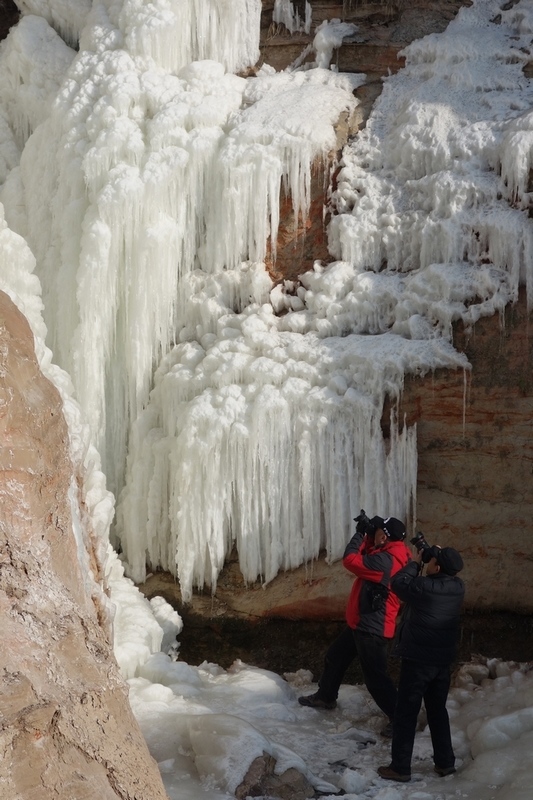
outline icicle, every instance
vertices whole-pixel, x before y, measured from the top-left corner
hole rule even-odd
[[[68,0],[21,0],[18,6],[22,14],[37,18],[43,18],[70,47],[76,47],[81,32],[85,24],[91,8],[91,0],[77,0],[73,3]]]
[[[193,61],[213,59],[221,63],[227,71],[239,71],[255,64],[259,57],[259,43],[261,0],[233,0],[229,3],[216,0],[186,0],[174,5],[161,0],[146,5],[140,0],[125,0],[116,21],[118,27],[123,31],[126,47],[132,55],[150,56],[161,68],[176,72]]]
[[[356,25],[349,23],[344,23],[339,20],[333,20],[331,21],[325,21],[317,28],[313,42],[313,47],[316,53],[316,63],[319,68],[328,69],[333,55],[333,50],[340,47],[344,39],[355,33],[359,29]]]
[[[416,496],[416,432],[405,427],[400,435],[394,423],[387,448],[381,433],[381,400],[386,393],[398,397],[407,365],[422,372],[435,363],[452,366],[466,361],[441,341],[412,343],[407,354],[403,338],[387,335],[380,338],[380,350],[367,351],[367,337],[349,336],[334,340],[276,332],[280,323],[268,306],[247,306],[241,315],[222,312],[216,338],[209,340],[197,330],[199,340],[180,343],[162,364],[148,410],[137,421],[130,456],[129,480],[118,507],[119,528],[130,575],[136,580],[144,579],[146,559],[152,568],[169,569],[179,577],[183,597],[190,598],[192,590],[205,584],[215,588],[218,573],[235,544],[244,580],[269,582],[282,569],[291,569],[326,550],[329,560],[341,557],[353,518],[360,507],[387,508],[405,518]],[[160,514],[168,506],[168,518]]]

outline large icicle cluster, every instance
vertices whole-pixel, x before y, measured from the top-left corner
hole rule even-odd
[[[176,72],[194,61],[203,60],[216,60],[228,71],[238,71],[254,65],[259,57],[259,43],[261,0],[189,0],[185,2],[171,3],[166,0],[157,0],[148,4],[140,0],[125,0],[109,5],[110,19],[123,35],[122,46],[133,56],[148,56],[165,70]]]
[[[80,40],[80,53],[69,70],[56,55],[56,81],[64,80],[45,119],[25,144],[19,169],[11,169],[2,193],[10,224],[28,239],[37,259],[52,350],[71,377],[101,453],[111,488],[121,489],[129,427],[147,401],[155,363],[168,348],[181,323],[177,300],[180,277],[198,266],[208,272],[239,266],[243,258],[263,259],[270,233],[275,243],[281,182],[291,192],[295,213],[307,213],[311,163],[335,145],[333,124],[343,110],[352,108],[354,79],[325,70],[275,75],[271,69],[248,81],[224,70],[223,62],[239,63],[256,55],[260,2],[247,0],[231,4],[190,2],[174,12],[184,32],[208,30],[211,49],[221,60],[191,61],[175,74],[155,52],[141,57],[128,42],[135,30],[144,42],[142,7],[119,11],[116,5],[95,5]],[[28,16],[25,56],[9,61],[12,84],[23,84],[31,95],[36,81],[25,76],[25,63],[46,22]],[[226,57],[229,30],[238,10],[243,35],[232,40],[232,55]],[[200,43],[185,52],[189,59],[206,54]],[[14,129],[17,120],[9,105],[4,110]],[[224,27],[217,22],[226,13]]]
[[[282,23],[290,33],[301,32],[309,33],[311,29],[312,17],[312,7],[308,1],[305,2],[305,12],[304,19],[301,19],[298,11],[294,6],[292,0],[274,0],[274,6],[272,18],[274,23]]]
[[[444,340],[408,342],[391,334],[375,337],[369,354],[368,337],[354,334],[337,339],[283,332],[270,304],[249,304],[240,315],[228,309],[219,319],[217,330],[176,346],[159,370],[149,409],[139,418],[131,446],[129,480],[118,511],[121,539],[134,579],[143,580],[146,560],[178,574],[183,596],[188,599],[194,586],[213,585],[234,543],[245,580],[270,580],[282,569],[294,568],[326,549],[330,559],[341,556],[358,506],[375,509],[394,508],[404,516],[415,499],[417,457],[415,430],[392,430],[388,449],[381,431],[382,400],[386,393],[397,396],[407,370],[425,372],[437,366],[455,366],[461,361]],[[208,304],[212,289],[208,281],[203,294]]]
[[[407,68],[387,82],[367,127],[346,151],[335,200],[339,214],[331,221],[330,248],[333,256],[350,262],[356,270],[417,272],[424,301],[434,294],[445,314],[444,303],[463,317],[464,301],[473,302],[467,287],[473,287],[479,300],[466,315],[470,321],[499,309],[517,297],[519,283],[527,283],[529,304],[533,303],[531,268],[533,261],[533,238],[530,220],[522,211],[530,202],[527,186],[531,160],[533,91],[522,69],[531,58],[532,8],[525,2],[503,12],[499,23],[500,3],[478,3],[471,9],[463,9],[443,34],[428,36],[406,48]],[[436,307],[428,318],[436,322],[440,315]]]

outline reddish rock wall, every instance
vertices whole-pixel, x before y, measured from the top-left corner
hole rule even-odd
[[[454,545],[464,553],[466,565],[464,575],[468,586],[467,605],[475,609],[503,609],[532,612],[533,606],[533,583],[529,572],[533,556],[533,314],[527,310],[525,296],[517,304],[507,309],[503,320],[496,316],[480,320],[472,331],[456,330],[455,345],[466,353],[472,366],[472,372],[465,380],[464,374],[440,371],[422,381],[413,379],[407,381],[400,411],[409,424],[417,424],[419,462],[417,524],[434,543]]]
[[[10,800],[162,800],[166,797],[157,767],[151,758],[128,703],[127,690],[114,658],[108,631],[99,623],[102,609],[95,606],[79,566],[68,495],[74,469],[69,459],[68,433],[58,392],[40,371],[35,358],[33,338],[27,322],[6,295],[0,292],[0,432],[0,495],[2,510],[0,521],[0,611],[2,622],[2,645],[0,659],[0,796]]]

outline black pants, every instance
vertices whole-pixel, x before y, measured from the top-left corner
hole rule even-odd
[[[432,741],[434,762],[436,766],[443,768],[453,767],[455,762],[446,703],[450,685],[450,666],[433,666],[406,659],[402,659],[397,702],[393,725],[392,756],[391,767],[397,772],[404,775],[411,775],[411,761],[418,715],[423,699]]]
[[[325,656],[324,669],[319,681],[319,695],[326,701],[336,700],[345,673],[353,660],[358,656],[361,666],[365,683],[370,694],[380,709],[391,719],[393,718],[397,695],[396,689],[387,671],[388,640],[384,637],[354,630],[347,626],[329,648]]]

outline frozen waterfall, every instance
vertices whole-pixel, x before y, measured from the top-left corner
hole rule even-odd
[[[318,263],[297,284],[273,285],[263,264],[270,238],[274,254],[280,213],[280,190],[290,194],[295,215],[306,219],[312,166],[335,148],[335,122],[356,105],[352,92],[365,78],[328,69],[331,48],[351,32],[338,25],[322,26],[315,40],[316,62],[278,72],[267,66],[245,78],[258,56],[261,0],[185,0],[179,4],[103,1],[82,10],[66,32],[61,0],[49,0],[45,13],[34,7],[0,47],[0,195],[8,225],[30,244],[41,284],[49,347],[71,379],[111,488],[119,497],[116,534],[132,577],[142,581],[147,564],[177,573],[185,598],[198,586],[214,586],[225,558],[235,545],[246,581],[267,580],[326,551],[329,559],[339,558],[358,509],[408,518],[416,500],[416,434],[393,417],[389,441],[380,432],[384,398],[399,398],[406,374],[424,374],[439,367],[467,369],[466,359],[451,346],[451,325],[502,310],[525,284],[530,305],[533,297],[532,234],[527,212],[533,124],[531,83],[521,68],[530,59],[533,12],[524,0],[504,11],[492,0],[463,8],[444,34],[428,36],[405,49],[407,68],[387,80],[367,126],[344,151],[329,230],[330,265]],[[306,27],[290,3],[276,3],[276,15],[289,26]],[[78,37],[79,52],[64,43]]]

